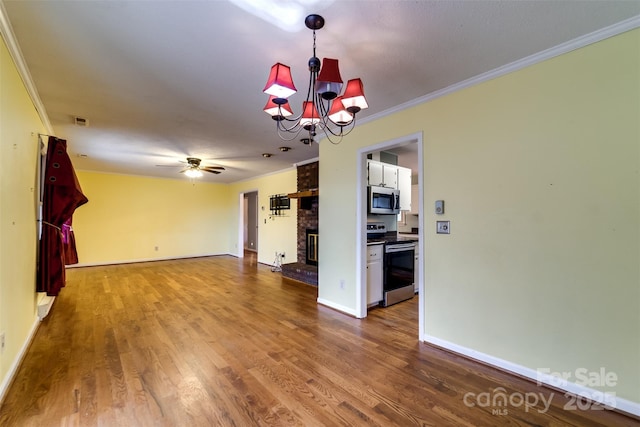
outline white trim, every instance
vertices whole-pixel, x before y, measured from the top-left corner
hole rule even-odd
[[[0,385],[0,404],[2,403],[11,384],[25,356],[27,351],[31,344],[40,324],[40,320],[36,317],[28,334],[22,346],[14,359],[1,384]]]
[[[358,317],[356,311],[350,308],[322,298],[317,298],[317,303],[328,307],[344,313],[355,317]]]
[[[366,188],[366,175],[367,171],[366,164],[366,156],[369,147],[359,148],[356,158],[357,164],[356,168],[357,174],[356,188],[357,193],[356,202],[356,231],[355,235],[356,243],[356,303],[355,307],[356,317],[361,318],[367,317],[367,310],[368,306],[367,301],[367,265],[366,230],[365,225],[367,221],[367,192],[362,190]]]
[[[634,29],[640,27],[640,14],[633,17],[550,48],[462,81],[399,105],[363,118],[358,120],[358,124],[365,124],[424,103],[453,93],[516,71],[561,55],[587,46]]]
[[[614,395],[611,402],[603,400],[603,392],[567,380],[559,381],[557,377],[541,373],[533,369],[520,365],[468,348],[464,347],[436,337],[428,335],[422,335],[421,340],[445,349],[465,356],[498,368],[502,370],[508,371],[529,379],[535,381],[538,385],[543,384],[555,389],[559,389],[578,396],[588,396],[590,400],[596,402],[614,407],[616,411],[623,412],[637,416],[640,416],[640,403],[634,402]]]
[[[366,269],[367,266],[366,253],[367,238],[365,226],[367,219],[367,209],[366,192],[362,191],[366,186],[366,154],[412,143],[418,143],[419,163],[418,178],[422,181],[423,171],[423,161],[422,157],[423,133],[421,131],[412,134],[406,135],[390,140],[359,148],[356,155],[357,159],[357,177],[356,190],[358,194],[356,198],[356,229],[355,233],[356,245],[356,317],[364,319],[367,315]],[[424,320],[424,309],[422,308],[424,291],[420,290],[419,295],[419,331],[422,331]],[[419,228],[419,239],[421,245],[424,239],[424,227]],[[418,217],[422,217],[422,204],[421,203]],[[422,269],[422,262],[420,262],[420,269]],[[422,203],[422,194],[419,199]]]
[[[245,192],[239,192],[238,227],[238,239],[236,243],[237,257],[240,258],[244,258],[244,225],[245,217],[244,219]]]
[[[40,98],[36,87],[34,83],[14,33],[5,8],[4,3],[0,0],[0,32],[7,46],[9,53],[12,58],[28,93],[48,134],[53,134],[53,130],[44,106]]]
[[[98,266],[115,265],[137,263],[150,262],[196,258],[227,255],[231,256],[238,257],[236,254],[228,253],[208,253],[206,254],[202,254],[179,256],[174,256],[151,258],[146,258],[126,260],[118,260],[101,262],[93,263],[80,263],[66,266],[67,269],[75,268],[88,267]]]
[[[300,166],[306,165],[312,163],[317,162],[319,161],[319,157],[315,157],[310,159],[301,161],[293,164],[296,168]]]
[[[424,165],[424,160],[425,152],[424,148],[423,131],[413,135],[417,138],[418,150],[418,216],[419,223],[418,232],[418,287],[419,309],[419,326],[418,337],[422,336],[425,332],[425,288],[426,288],[424,271],[425,249],[425,219],[428,213],[424,211],[424,204],[425,200],[424,193],[425,189],[424,184],[424,178],[425,174]]]
[[[38,292],[37,314],[40,321],[42,321],[48,314],[56,298],[55,296],[49,296],[45,294],[47,293],[42,292]]]

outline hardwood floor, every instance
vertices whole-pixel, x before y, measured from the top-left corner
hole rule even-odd
[[[286,279],[254,261],[225,256],[68,270],[67,283],[48,317],[43,321],[0,410],[0,426],[356,426],[424,425],[429,426],[638,426],[638,421],[611,411],[563,411],[568,401],[562,394],[417,341],[417,298],[383,309],[373,309],[367,319],[359,320],[316,304],[316,288]],[[501,386],[506,394],[554,396],[552,405],[546,412],[542,403],[530,408],[520,405],[496,407],[465,405],[465,394],[498,393]]]

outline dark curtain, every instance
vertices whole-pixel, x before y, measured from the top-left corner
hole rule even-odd
[[[42,233],[40,243],[37,288],[37,292],[45,292],[51,296],[56,296],[65,284],[65,265],[77,262],[77,256],[71,223],[72,216],[76,208],[88,202],[80,187],[72,164],[66,150],[66,141],[55,137],[49,137],[46,160],[44,171],[42,219]]]

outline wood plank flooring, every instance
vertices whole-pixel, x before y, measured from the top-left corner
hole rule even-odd
[[[611,411],[563,411],[568,399],[558,393],[418,341],[418,298],[383,309],[373,309],[367,319],[358,320],[316,303],[316,288],[286,279],[255,262],[255,256],[243,259],[224,256],[170,261],[72,269],[67,273],[67,284],[40,327],[0,410],[0,426],[409,426],[638,426],[638,421]],[[501,386],[506,394],[531,393],[553,396],[552,407],[544,412],[542,403],[530,408],[520,405],[494,407],[465,405],[465,393],[496,393]]]

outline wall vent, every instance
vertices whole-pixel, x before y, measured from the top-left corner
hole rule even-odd
[[[77,126],[87,127],[89,124],[88,120],[84,118],[80,117],[75,117],[74,119]]]

